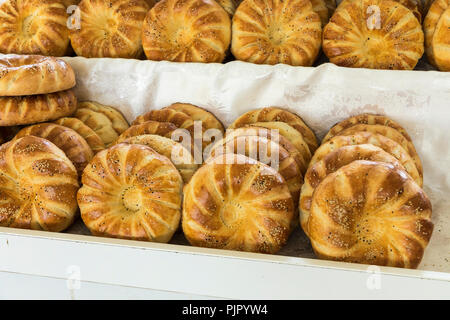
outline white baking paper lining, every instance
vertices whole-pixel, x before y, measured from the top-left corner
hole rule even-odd
[[[367,112],[387,115],[405,127],[412,137],[424,165],[424,185],[433,205],[433,221],[435,226],[432,238],[419,269],[450,272],[450,73],[431,71],[387,71],[343,68],[327,63],[314,68],[294,67],[283,65],[272,66],[256,65],[237,61],[224,64],[208,64],[141,61],[128,59],[88,59],[76,57],[66,59],[75,70],[77,79],[76,94],[79,100],[92,100],[119,108],[129,121],[151,109],[159,109],[175,102],[191,103],[207,109],[212,112],[227,126],[238,116],[249,110],[269,106],[280,106],[299,114],[320,138],[337,122],[352,115]],[[315,256],[306,237],[299,227],[279,254],[311,258]],[[68,232],[90,234],[79,221]],[[188,244],[180,232],[171,242]],[[430,69],[423,62],[418,69]]]

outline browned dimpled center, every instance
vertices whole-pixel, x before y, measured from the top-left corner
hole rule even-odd
[[[371,245],[372,243],[377,241],[384,236],[385,232],[389,233],[389,225],[381,217],[375,218],[377,217],[370,217],[370,213],[362,216],[359,220],[355,222],[354,230],[357,238],[359,242],[363,242],[367,245]],[[396,228],[393,224],[391,228]]]
[[[239,219],[241,215],[241,210],[244,210],[243,206],[238,202],[240,201],[228,201],[226,202],[225,202],[222,209],[220,213],[220,217],[224,225],[228,227],[233,227]]]
[[[108,29],[116,27],[116,23],[115,19],[111,18],[108,18],[106,22],[106,24],[108,28]]]
[[[103,35],[104,39],[107,39],[113,33],[116,28],[117,24],[115,19],[113,17],[107,16],[100,16],[97,21],[97,25],[99,31],[100,29]]]
[[[130,187],[126,187],[122,192],[121,197],[122,203],[126,211],[130,212],[131,213],[135,212],[139,210],[141,206],[141,198],[140,193],[135,187],[131,186]]]
[[[364,41],[364,46],[366,50],[369,55],[376,56],[380,54],[380,52],[386,54],[388,50],[388,46],[386,45],[386,41],[382,38],[378,37],[374,35],[370,35],[372,36],[367,37],[366,41]]]
[[[188,28],[181,26],[183,27],[179,27],[174,33],[174,36],[175,42],[178,46],[183,47],[184,47],[188,46],[191,40],[191,35],[188,29]]]
[[[273,45],[281,45],[286,41],[287,37],[286,33],[281,26],[275,25],[271,25],[267,30],[267,36],[270,40]]]

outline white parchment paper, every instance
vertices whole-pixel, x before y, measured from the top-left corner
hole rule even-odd
[[[326,63],[314,68],[294,67],[283,65],[271,66],[255,65],[237,61],[224,64],[210,64],[157,62],[119,59],[88,59],[76,57],[66,59],[74,68],[77,78],[76,94],[80,101],[92,100],[119,108],[129,121],[148,110],[161,108],[175,102],[185,102],[194,104],[210,110],[227,126],[239,115],[252,109],[269,106],[277,106],[289,109],[301,116],[320,138],[337,122],[352,115],[367,112],[388,115],[406,128],[412,137],[423,163],[425,189],[432,201],[434,229],[433,235],[419,269],[450,272],[450,73],[431,71],[386,71],[342,68]],[[307,257],[314,256],[305,235],[299,229],[279,254]],[[84,229],[80,225],[72,227],[71,232],[84,233]],[[172,242],[186,243],[179,233]]]

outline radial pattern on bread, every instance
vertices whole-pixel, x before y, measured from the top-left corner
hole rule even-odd
[[[358,124],[379,125],[387,126],[397,130],[399,132],[409,141],[413,141],[407,132],[400,124],[393,120],[385,116],[372,114],[360,114],[355,116],[350,117],[338,123],[331,128],[326,135],[322,140],[323,143],[329,140],[333,137],[339,134],[345,129]]]
[[[69,117],[65,117],[57,120],[55,123],[62,126],[67,127],[77,132],[80,136],[84,138],[93,152],[94,154],[104,149],[105,149],[105,145],[101,138],[91,128],[86,125],[80,120],[76,118]]]
[[[23,125],[46,121],[51,121],[62,117],[71,115],[76,110],[77,104],[76,96],[72,90],[67,90],[49,94],[11,97],[0,97],[0,126]]]
[[[76,170],[72,163],[60,149],[47,140],[36,137],[28,136],[3,144],[0,148],[0,226],[51,231],[61,231],[67,228],[73,221],[77,210],[76,193],[79,187]]]
[[[360,263],[411,268],[416,268],[420,262],[433,230],[433,224],[431,220],[431,204],[424,192],[403,170],[397,168],[391,164],[371,161],[355,161],[330,174],[319,184],[314,192],[307,227],[312,246],[315,252],[320,258]]]
[[[407,8],[396,2],[388,0],[359,0],[355,1],[349,1],[340,5],[325,28],[323,34],[323,50],[333,64],[348,67],[356,67],[376,69],[401,69],[410,70],[414,68],[424,52],[424,37],[421,25],[412,12]]]
[[[75,86],[75,75],[73,69],[63,60],[51,57],[46,57],[38,55],[15,55],[11,54],[0,58],[0,96],[18,96],[44,94],[67,90]]]
[[[203,126],[206,130],[211,129],[215,129],[219,130],[223,134],[225,130],[223,124],[210,112],[204,109],[194,105],[185,103],[175,103],[165,108],[166,109],[171,109],[182,112],[186,114],[191,117],[195,121],[201,121]]]
[[[442,71],[450,71],[450,5],[443,13],[440,18],[435,31],[431,45],[436,66]]]
[[[298,66],[311,66],[317,57],[321,43],[321,21],[319,15],[315,13],[309,0],[276,0],[272,1],[266,0],[244,0],[239,6],[233,18],[232,31],[232,43],[231,50],[236,59],[259,64],[272,64],[283,63]]]
[[[78,108],[74,115],[74,117],[78,118],[97,133],[104,142],[106,147],[110,146],[114,142],[116,141],[120,134],[129,128],[129,124],[120,111],[110,106],[103,105],[99,103],[90,101],[86,101],[79,103]]]
[[[221,62],[225,57],[231,38],[231,22],[228,14],[216,1],[202,0],[161,0],[148,13],[145,19],[142,34],[144,52],[149,60],[165,60],[183,62]]]
[[[168,122],[159,122],[150,120],[145,122],[138,124],[133,125],[121,134],[115,142],[115,143],[119,143],[131,137],[150,134],[155,135],[163,136],[164,137],[171,138],[172,134],[178,127],[172,123]]]
[[[250,111],[242,115],[233,122],[229,127],[230,129],[237,128],[250,124],[253,124],[257,122],[282,122],[286,123],[295,129],[302,134],[304,139],[308,146],[311,153],[315,151],[317,147],[317,141],[315,136],[313,132],[303,121],[299,116],[281,108],[275,107],[265,107],[267,108],[258,109]]]
[[[69,128],[53,123],[42,123],[23,128],[23,129],[18,132],[14,139],[17,139],[26,136],[34,136],[43,138],[48,140],[62,150],[74,165],[79,175],[80,175],[93,156],[93,152],[87,143],[86,140],[75,131]]]
[[[426,51],[429,62],[440,68],[437,63],[434,52],[434,48],[438,49],[440,64],[444,67],[444,71],[446,71],[445,66],[448,66],[450,58],[448,52],[449,48],[448,31],[444,26],[448,26],[449,13],[447,12],[450,7],[450,0],[435,0],[430,7],[428,12],[425,18],[423,27],[425,34],[425,39]],[[441,59],[447,61],[442,65]]]
[[[367,160],[371,161],[389,163],[400,169],[404,170],[403,166],[395,157],[384,151],[380,148],[370,144],[362,144],[356,145],[343,146],[328,154],[323,158],[308,169],[304,179],[304,183],[302,187],[299,204],[300,208],[300,223],[305,233],[308,234],[307,225],[313,194],[316,188],[327,175],[336,171],[340,168],[353,162],[359,160]]]
[[[322,159],[328,154],[341,147],[350,145],[369,144],[379,147],[396,158],[400,162],[407,172],[416,182],[421,187],[423,183],[422,175],[419,172],[413,159],[407,151],[397,142],[380,134],[364,131],[360,131],[350,135],[339,135],[322,144],[316,151],[310,162],[310,167]]]
[[[218,141],[213,147],[211,151],[210,156],[205,162],[214,161],[215,157],[225,154],[240,154],[258,161],[270,166],[278,171],[285,180],[291,193],[295,207],[298,202],[301,187],[303,183],[303,177],[295,158],[290,155],[289,152],[278,143],[261,136],[226,136],[222,141]]]
[[[413,143],[409,140],[397,130],[391,127],[386,126],[377,124],[372,125],[364,124],[357,124],[341,131],[340,134],[345,136],[354,134],[358,132],[365,131],[380,134],[400,144],[411,157],[413,160],[418,171],[420,176],[423,177],[423,170],[422,163]]]
[[[141,31],[143,22],[149,7],[145,0],[82,0],[79,5],[80,14],[81,20],[79,29],[73,28],[70,36],[72,46],[77,55],[87,57],[108,57],[131,58],[139,58],[142,54],[142,44]]]
[[[83,221],[94,235],[137,240],[143,240],[159,242],[168,242],[178,227],[181,215],[181,199],[183,182],[179,173],[170,160],[145,146],[134,144],[118,144],[97,154],[85,170],[82,177],[83,186],[79,191],[77,196],[81,214]]]
[[[239,128],[227,130],[226,138],[225,141],[227,141],[231,138],[239,136],[258,136],[269,139],[274,142],[277,143],[288,152],[290,156],[294,159],[298,166],[302,174],[304,174],[306,170],[308,165],[308,161],[306,161],[300,151],[286,138],[278,132],[278,131],[262,127],[254,126],[247,126]]]
[[[60,1],[48,0],[7,0],[0,3],[0,53],[6,53],[29,54],[40,54],[50,56],[63,56],[67,49],[69,42],[68,30],[66,26],[67,17],[66,8]]]
[[[176,142],[170,139],[162,136],[150,134],[131,137],[123,140],[123,143],[138,144],[148,146],[158,153],[170,159],[180,173],[183,179],[183,182],[187,183],[198,168],[190,151],[183,147],[181,143]]]
[[[309,162],[312,156],[310,149],[303,136],[300,132],[287,123],[279,121],[269,121],[267,122],[256,122],[250,125],[252,126],[263,127],[271,130],[275,130],[281,135],[288,139],[296,148],[302,155],[306,162]]]
[[[289,235],[294,212],[293,202],[288,188],[282,176],[273,168],[241,155],[221,155],[200,168],[186,186],[184,191],[182,227],[185,235],[191,244],[197,246],[266,253],[275,253],[285,244]]]
[[[407,8],[415,15],[419,22],[420,23],[422,23],[422,9],[421,0],[394,0],[397,2],[401,4]]]
[[[184,112],[169,108],[166,108],[158,110],[152,110],[136,118],[133,124],[140,124],[146,121],[168,122],[174,124],[178,129],[173,138],[178,140],[193,153],[197,153],[201,154],[201,150],[207,147],[210,143],[207,139],[203,140],[203,137],[205,129],[204,125],[200,122],[195,123],[193,118]],[[190,141],[185,141],[186,137]],[[184,133],[183,130],[187,130]]]
[[[150,120],[152,121],[165,122],[170,122],[174,124],[178,127],[187,129],[193,131],[194,123],[193,119],[184,112],[166,108],[167,109],[155,110],[151,110],[144,114],[137,117],[132,123],[132,125],[136,125]]]
[[[181,103],[175,103],[163,109],[172,109],[184,113],[190,117],[196,124],[197,134],[194,129],[193,136],[195,140],[194,148],[198,150],[200,145],[200,141],[199,137],[201,133],[201,142],[203,153],[207,152],[207,148],[212,146],[212,144],[223,137],[225,130],[223,124],[216,118],[214,114],[204,109],[191,104]]]
[[[422,7],[420,1],[422,0],[390,0],[396,2],[402,5],[411,11],[416,17],[420,24],[422,21]],[[344,0],[340,2],[338,9],[343,8],[350,2],[357,2],[362,0]]]

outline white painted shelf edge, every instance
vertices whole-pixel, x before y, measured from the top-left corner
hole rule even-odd
[[[0,272],[10,272],[68,280],[66,283],[80,281],[167,291],[185,294],[223,298],[250,299],[305,299],[354,298],[358,299],[419,298],[450,299],[450,274],[438,272],[362,265],[302,258],[228,251],[177,245],[140,242],[80,235],[5,228],[0,228]]]

